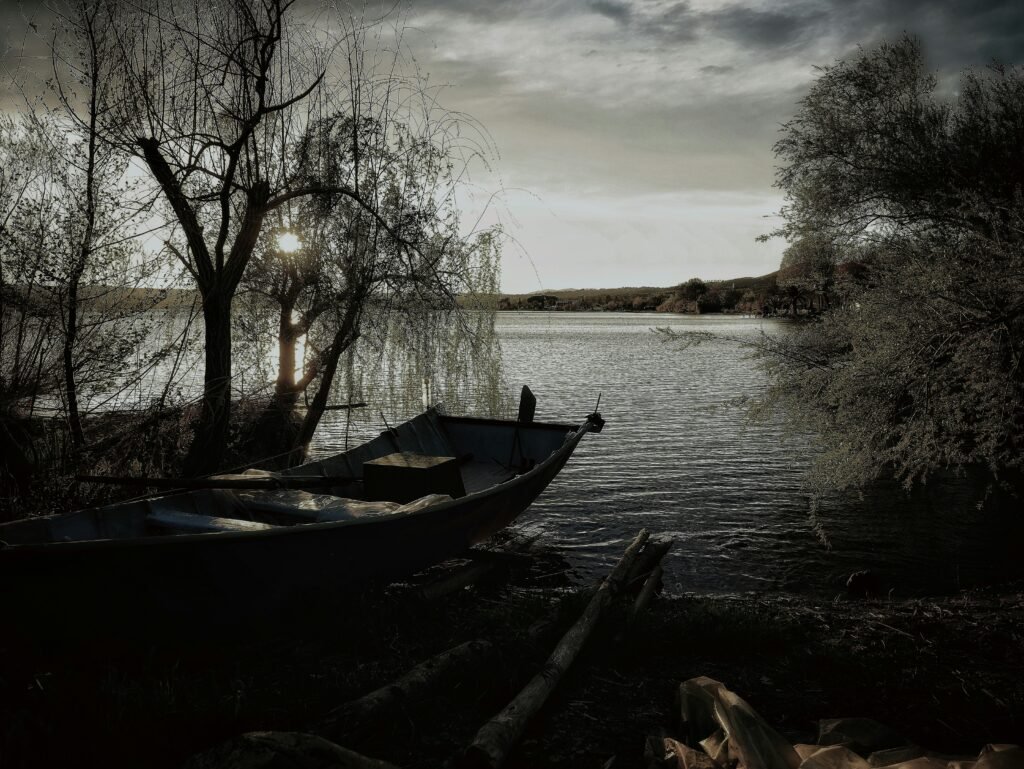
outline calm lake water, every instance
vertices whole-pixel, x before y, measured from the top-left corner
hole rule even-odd
[[[765,384],[756,366],[736,344],[718,337],[684,351],[651,330],[657,326],[735,336],[785,332],[781,321],[727,317],[618,313],[499,313],[498,326],[510,390],[528,383],[538,399],[537,419],[578,420],[593,409],[599,393],[606,426],[602,434],[587,436],[566,468],[517,525],[566,553],[576,575],[585,580],[609,568],[641,526],[676,540],[667,568],[667,586],[674,592],[726,592],[762,590],[836,594],[850,571],[871,568],[901,595],[948,591],[964,586],[1024,575],[1021,515],[976,510],[968,487],[961,481],[936,482],[912,498],[897,488],[885,487],[825,499],[817,516],[831,547],[816,535],[801,480],[814,450],[809,440],[787,434],[779,424],[749,424],[742,409],[728,404],[739,396],[757,396]],[[337,450],[345,422],[339,415],[319,436],[320,451]],[[370,414],[349,429],[379,431]]]

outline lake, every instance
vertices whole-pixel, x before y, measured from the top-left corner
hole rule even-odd
[[[513,405],[523,384],[528,384],[538,398],[538,420],[577,421],[593,410],[599,394],[606,427],[601,434],[587,436],[566,468],[516,525],[565,553],[578,579],[591,579],[609,569],[641,526],[676,539],[668,564],[667,585],[674,592],[726,592],[766,590],[835,595],[850,572],[871,568],[901,595],[948,591],[990,581],[1024,577],[1024,517],[1016,511],[977,510],[970,485],[958,479],[935,480],[913,496],[884,483],[862,493],[836,494],[822,500],[815,518],[829,546],[817,534],[802,479],[815,451],[809,437],[789,435],[778,422],[748,424],[743,408],[730,404],[742,397],[758,397],[766,383],[745,349],[725,338],[785,333],[786,321],[735,317],[625,313],[499,312],[497,330],[503,352],[506,388]],[[387,383],[370,380],[348,393],[341,384],[335,401],[367,399],[370,407],[351,412],[330,412],[322,423],[312,448],[314,454],[334,453],[356,444],[384,430],[383,411],[392,425],[422,408],[418,384],[396,400]],[[163,361],[118,397],[127,403],[148,398],[176,371],[175,389],[193,397],[201,391],[201,358],[197,346],[182,362]],[[685,350],[651,330],[659,326],[711,333],[710,340]],[[182,332],[182,318],[172,313],[153,323],[153,346],[169,344]],[[246,392],[265,390],[266,374],[238,362],[235,386]],[[100,408],[120,404],[101,396],[92,402]]]
[[[845,574],[865,568],[874,570],[901,595],[948,591],[987,581],[1023,576],[1021,515],[976,510],[967,484],[957,480],[936,481],[912,498],[890,485],[824,499],[817,517],[831,548],[822,543],[812,524],[809,498],[800,485],[814,448],[806,437],[788,435],[779,423],[748,424],[743,409],[729,404],[741,396],[756,397],[765,385],[761,373],[743,349],[721,337],[785,332],[785,321],[718,316],[677,316],[662,314],[525,312],[498,314],[498,325],[508,386],[514,392],[527,383],[538,398],[538,420],[578,420],[593,409],[599,393],[606,426],[601,434],[587,436],[561,475],[517,524],[524,533],[541,535],[543,543],[564,550],[579,579],[589,579],[609,568],[641,526],[676,539],[667,567],[667,587],[674,592],[786,591],[832,595],[840,591]],[[683,350],[652,331],[655,326],[713,333],[711,341]],[[345,417],[338,415],[318,436],[318,451],[339,450]],[[380,418],[367,409],[350,427],[353,437],[380,431]]]

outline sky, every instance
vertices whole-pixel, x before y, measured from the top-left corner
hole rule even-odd
[[[493,172],[474,179],[485,193],[498,192],[489,217],[503,224],[511,240],[504,250],[502,288],[511,293],[575,287],[670,286],[694,277],[724,279],[769,273],[777,268],[785,243],[777,239],[761,244],[755,238],[777,227],[782,196],[774,186],[773,144],[815,77],[816,69],[907,33],[917,36],[944,89],[953,92],[959,71],[994,61],[1024,65],[1024,3],[1019,0],[735,0],[411,0],[404,5],[408,21],[404,42],[439,92],[444,107],[470,114],[487,129],[498,152]],[[0,0],[0,53],[9,69],[21,50],[26,18],[41,19],[37,3]]]

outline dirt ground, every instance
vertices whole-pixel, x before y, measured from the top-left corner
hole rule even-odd
[[[402,702],[384,720],[346,734],[345,747],[411,769],[442,766],[460,754],[486,720],[499,711],[537,670],[587,600],[559,580],[552,564],[542,562],[434,601],[423,601],[412,583],[304,607],[291,616],[231,638],[213,638],[183,646],[164,642],[124,647],[97,636],[97,643],[26,651],[0,647],[0,767],[174,767],[230,737],[252,730],[305,731],[332,708],[391,681],[419,662],[469,639],[486,638],[496,649],[494,658],[466,667],[424,702]],[[680,682],[700,674],[716,678],[743,697],[791,741],[814,741],[817,718],[870,716],[931,750],[975,755],[986,742],[1024,742],[1024,585],[1008,585],[945,597],[899,601],[813,600],[790,595],[690,596],[657,599],[645,615],[629,624],[624,604],[614,606],[506,764],[511,768],[641,766],[646,735],[677,734],[675,695]]]

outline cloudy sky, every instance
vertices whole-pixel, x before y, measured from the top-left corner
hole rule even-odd
[[[413,0],[406,4],[411,27],[405,39],[431,82],[447,84],[441,97],[448,108],[467,112],[486,125],[501,155],[496,165],[504,191],[496,209],[516,243],[505,251],[503,286],[506,291],[633,285],[672,285],[693,276],[715,279],[764,274],[777,268],[783,242],[755,243],[756,236],[773,228],[782,199],[773,187],[774,160],[771,149],[781,123],[791,116],[814,76],[814,68],[907,32],[920,37],[931,65],[951,90],[961,69],[991,62],[1024,63],[1024,3],[1019,0],[783,0]],[[0,0],[0,20],[10,49],[20,45],[24,14],[12,0]]]

